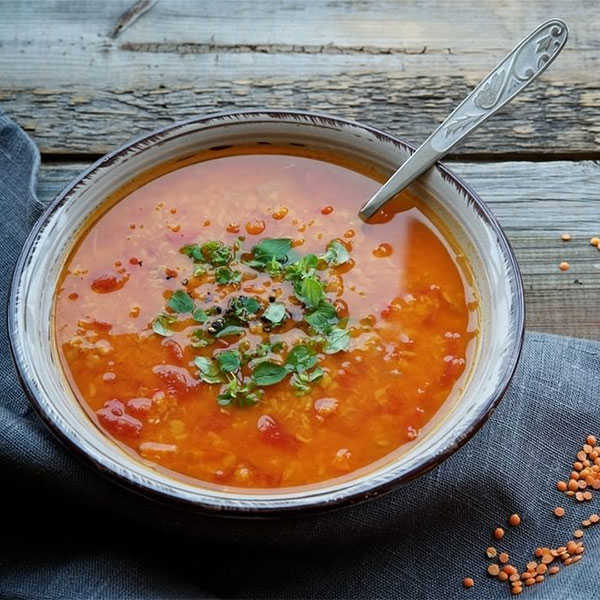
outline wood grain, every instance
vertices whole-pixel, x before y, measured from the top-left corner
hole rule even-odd
[[[44,153],[104,153],[128,138],[171,122],[214,111],[248,108],[298,108],[328,112],[373,124],[415,142],[421,142],[475,84],[523,35],[548,16],[565,16],[572,28],[567,49],[539,82],[455,152],[463,157],[519,154],[595,157],[599,150],[600,56],[596,26],[600,18],[600,4],[589,2],[566,4],[558,0],[546,0],[534,3],[457,0],[445,3],[429,0],[407,3],[379,0],[340,0],[325,3],[314,1],[233,0],[216,2],[171,1],[154,3],[125,29],[118,29],[121,17],[134,3],[130,0],[113,0],[109,2],[0,0],[0,105],[31,133]]]
[[[597,182],[600,175],[600,164],[592,161],[553,161],[549,162],[499,162],[489,163],[457,162],[449,165],[454,171],[463,176],[492,208],[503,226],[516,252],[523,275],[527,309],[527,326],[531,329],[559,334],[600,339],[600,251],[589,245],[589,237],[600,234],[600,196],[597,192]],[[43,202],[48,202],[69,181],[87,166],[88,162],[46,163],[42,167],[38,192]],[[567,272],[558,271],[557,264],[566,259],[573,267]],[[570,232],[573,238],[571,242],[562,242],[559,234],[563,232]]]

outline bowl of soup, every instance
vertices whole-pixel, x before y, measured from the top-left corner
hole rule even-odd
[[[144,494],[209,513],[244,516],[270,516],[337,507],[375,497],[437,465],[474,434],[502,396],[515,369],[522,344],[524,313],[521,278],[510,245],[493,215],[477,195],[446,168],[438,164],[365,224],[357,217],[360,206],[413,151],[405,142],[366,126],[318,114],[258,111],[214,115],[179,123],[136,140],[99,160],[64,190],[41,217],[27,240],[14,274],[9,313],[10,337],[17,368],[31,401],[49,428],[79,456],[115,481]]]

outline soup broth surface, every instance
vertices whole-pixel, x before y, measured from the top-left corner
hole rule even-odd
[[[381,185],[374,178],[333,162],[295,154],[289,149],[254,152],[203,160],[154,177],[109,207],[85,230],[66,261],[55,298],[56,345],[67,378],[78,399],[101,429],[151,463],[202,481],[237,487],[272,488],[309,484],[346,474],[381,458],[416,437],[460,382],[477,324],[475,301],[450,245],[427,215],[420,200],[406,193],[369,225],[359,221],[357,209]]]

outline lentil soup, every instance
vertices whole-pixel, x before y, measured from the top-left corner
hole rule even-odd
[[[167,166],[124,188],[85,228],[64,264],[55,299],[56,345],[65,375],[78,400],[102,430],[150,463],[202,481],[233,487],[274,488],[309,484],[344,475],[369,464],[416,438],[453,391],[458,391],[478,324],[474,294],[452,248],[419,199],[406,192],[368,225],[357,217],[358,206],[378,188],[377,175],[335,157],[292,148],[256,147],[187,159],[188,164]]]

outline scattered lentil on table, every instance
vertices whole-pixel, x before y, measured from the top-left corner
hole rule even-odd
[[[523,586],[528,587],[543,583],[547,575],[556,575],[560,570],[560,565],[566,567],[575,564],[581,560],[585,551],[585,546],[581,540],[584,536],[584,530],[578,529],[573,532],[573,538],[554,548],[539,547],[533,552],[537,560],[528,561],[525,569],[521,572],[512,564],[507,564],[510,558],[507,552],[500,551],[491,546],[486,549],[487,558],[499,561],[488,564],[486,573],[500,582],[508,582],[512,595],[520,595],[523,591]],[[593,493],[587,488],[600,489],[600,449],[595,435],[588,435],[585,442],[577,453],[568,484],[563,480],[559,480],[556,484],[557,491],[581,501],[592,499]],[[582,521],[582,526],[588,528],[600,522],[600,515],[593,513]],[[508,521],[510,525],[515,526],[521,523],[520,516],[516,513],[509,516]],[[501,540],[506,532],[498,526],[492,533],[497,540]],[[552,512],[558,518],[565,516],[565,509],[557,505]],[[464,587],[472,587],[465,584],[466,578],[463,582]]]

